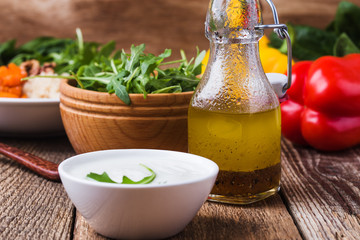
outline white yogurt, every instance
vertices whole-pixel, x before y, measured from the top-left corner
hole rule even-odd
[[[208,196],[213,186],[219,169],[215,163],[205,158],[190,154],[161,150],[154,150],[134,149],[132,150],[110,150],[81,154],[64,160],[59,166],[59,172],[64,188],[77,209],[94,230],[105,236],[116,239],[163,239],[174,235],[182,230],[196,214]],[[85,176],[90,172],[101,173],[106,170],[114,178],[121,179],[121,175],[125,173],[129,178],[143,178],[151,173],[146,169],[138,164],[144,164],[157,172],[156,180],[149,184],[120,184],[106,183],[89,180]]]
[[[71,161],[67,164],[63,166],[66,172],[77,179],[98,182],[87,177],[90,172],[101,174],[105,171],[113,181],[121,183],[124,175],[134,181],[138,181],[152,174],[151,172],[140,164],[145,165],[154,171],[156,175],[154,181],[145,185],[161,185],[183,183],[188,181],[192,181],[203,178],[209,175],[209,171],[213,171],[214,168],[208,159],[198,157],[195,159],[192,154],[180,153],[180,158],[178,153],[174,154],[174,152],[169,151],[147,150],[142,152],[131,150],[111,150],[94,152],[88,155],[84,154],[84,158],[81,158],[76,161]],[[121,154],[116,154],[116,151],[121,151]]]

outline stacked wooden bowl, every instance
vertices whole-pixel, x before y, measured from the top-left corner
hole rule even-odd
[[[69,80],[63,80],[60,87],[61,94],[60,101],[60,108],[62,120],[68,137],[74,149],[77,153],[81,153],[99,150],[112,149],[127,149],[132,148],[161,149],[187,152],[187,114],[188,108],[193,92],[176,93],[166,94],[149,94],[145,100],[143,94],[130,94],[131,106],[126,105],[114,94],[85,90],[75,87],[76,82]]]

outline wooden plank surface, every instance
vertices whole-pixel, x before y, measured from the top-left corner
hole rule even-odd
[[[173,49],[174,58],[180,57],[179,50],[184,49],[190,57],[194,55],[196,45],[201,49],[209,49],[209,42],[204,35],[204,25],[207,8],[210,0],[187,0],[183,1],[173,0],[74,0],[25,0],[0,0],[0,12],[1,18],[0,27],[1,31],[0,42],[15,38],[21,43],[28,41],[36,37],[45,35],[75,38],[75,27],[81,27],[85,40],[105,42],[115,40],[119,48],[129,49],[131,44],[146,43],[148,51],[157,54],[161,53],[166,48]],[[322,28],[328,25],[335,14],[336,9],[340,0],[272,0],[277,7],[280,23],[292,22],[298,24],[308,24]],[[273,23],[271,11],[265,0],[259,0],[263,7],[263,13],[264,23],[269,24]],[[360,0],[349,0],[359,5]]]
[[[209,202],[205,202],[201,209],[187,227],[181,233],[169,239],[177,240],[196,239],[247,239],[251,240],[262,239],[302,239],[297,228],[279,194],[278,194],[263,201],[250,205],[245,206],[224,204]],[[86,239],[103,240],[108,239],[96,233],[89,225],[79,212],[76,212],[76,218],[74,232],[74,239],[79,240]],[[286,161],[285,156],[283,154],[283,161]]]
[[[282,186],[281,195],[287,206],[300,232],[293,226],[294,222],[284,210],[284,205],[278,195],[261,202],[247,206],[234,206],[206,202],[192,222],[179,234],[171,239],[280,239],[332,239],[360,239],[360,225],[359,211],[360,201],[360,146],[342,152],[330,153],[320,152],[310,148],[294,146],[285,139],[282,143]],[[94,232],[81,215],[77,214],[76,226],[74,234],[74,239],[107,239]]]
[[[166,48],[173,49],[174,58],[180,58],[179,50],[184,49],[188,56],[194,56],[197,45],[201,49],[208,49],[209,43],[204,34],[204,25],[206,12],[209,0],[201,0],[182,1],[174,0],[88,0],[26,0],[1,0],[0,5],[0,11],[1,17],[0,28],[2,32],[0,36],[0,42],[14,38],[18,39],[20,44],[39,36],[47,35],[59,37],[75,37],[75,28],[81,28],[86,41],[99,41],[104,43],[115,39],[118,48],[130,49],[131,44],[145,43],[147,51],[158,55]]]
[[[291,213],[297,224],[302,235],[307,239],[360,239],[360,146],[344,151],[330,153],[320,152],[310,148],[294,147],[289,141],[283,141],[282,148],[286,161],[283,161],[282,193]]]
[[[295,147],[285,139],[282,144],[283,151],[282,156],[283,173],[281,193],[256,204],[245,206],[228,205],[206,202],[193,220],[182,232],[170,239],[303,239],[359,239],[360,175],[360,146],[346,151],[334,153],[322,153],[309,148]],[[74,208],[63,189],[61,183],[54,183],[41,178],[7,158],[0,156],[0,239],[21,239],[25,238],[38,239],[105,239],[93,231],[80,214],[76,214],[76,222]],[[58,162],[74,154],[68,140],[64,137],[47,139],[0,139],[3,142],[30,152],[41,157]]]
[[[174,240],[201,239],[214,240],[221,239],[242,239],[246,240],[271,239],[302,239],[291,217],[278,194],[263,201],[251,205],[243,206],[206,202],[195,217],[183,231],[169,239]],[[74,234],[74,240],[92,239],[97,240],[105,240],[106,238],[96,233],[88,224],[78,211],[77,213]]]
[[[71,239],[72,231],[74,220],[74,208],[71,202],[68,198],[61,184],[49,181],[38,176],[11,160],[0,155],[0,239]],[[43,139],[26,139],[20,140],[0,138],[0,141],[32,153],[41,157],[58,163],[64,159],[74,154],[74,153],[66,137]]]

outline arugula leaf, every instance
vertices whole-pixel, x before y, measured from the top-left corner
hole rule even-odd
[[[92,65],[84,65],[83,68],[84,66],[83,76],[85,76],[89,77],[94,76],[98,73],[102,71],[101,70],[99,67]],[[79,75],[80,75],[79,71],[78,74]]]
[[[126,62],[125,69],[128,71],[132,71],[134,67],[138,62],[141,54],[143,54],[143,52],[145,48],[145,44],[140,44],[142,45],[136,46],[132,45],[131,48],[131,56],[129,60],[129,61]]]
[[[151,172],[151,175],[148,176],[143,178],[142,180],[136,181],[138,182],[133,181],[127,177],[123,175],[122,184],[146,184],[150,183],[155,179],[156,175],[156,174],[153,170],[146,166],[142,164],[139,164]]]
[[[106,172],[104,172],[100,175],[101,174],[97,174],[95,173],[91,172],[86,176],[100,182],[113,183],[117,183],[111,179]]]
[[[171,56],[172,50],[170,49],[165,49],[165,50],[161,55],[160,53],[159,57],[165,59],[163,58],[167,58]]]
[[[156,57],[152,55],[148,55],[143,57],[141,63],[140,61],[141,69],[141,74],[143,75],[147,75],[153,72],[158,65],[162,62],[163,58],[159,57]]]
[[[117,76],[112,77],[110,83],[111,81],[112,88],[108,88],[109,92],[112,89],[115,91],[116,96],[122,100],[125,104],[129,105],[130,103],[130,99],[129,95],[125,86],[121,84],[121,80],[126,74],[127,76],[127,72],[128,71],[124,70],[123,71],[116,75]]]
[[[182,88],[181,88],[180,84],[177,85],[168,87],[164,87],[164,88],[153,91],[152,93],[170,93],[170,92],[174,93],[178,93],[182,92]]]
[[[136,79],[139,84],[141,84],[141,85],[144,89],[145,91],[145,86],[147,85],[150,80],[150,76],[145,74],[138,76],[137,79]]]
[[[155,89],[159,89],[165,88],[165,87],[169,86],[169,82],[173,79],[169,78],[167,78],[163,77],[165,78],[160,78],[154,79],[148,84],[151,89],[154,89],[153,91],[155,91]]]
[[[114,80],[113,85],[115,92],[116,96],[120,98],[125,104],[129,105],[131,101],[129,97],[129,95],[125,86],[121,85],[119,81],[115,81]]]
[[[76,28],[76,33],[78,45],[79,52],[82,54],[84,50],[84,46],[82,33],[80,29],[78,28]]]
[[[122,181],[120,184],[148,184],[152,182],[156,177],[156,173],[153,170],[146,166],[142,164],[139,164],[145,168],[150,171],[151,175],[148,176],[138,181],[134,181],[127,177],[128,176],[123,176]],[[117,183],[110,178],[106,172],[104,172],[101,174],[102,175],[91,172],[86,176],[88,177],[95,180],[100,182],[113,183]]]
[[[197,75],[201,73],[201,71],[202,61],[205,56],[206,52],[204,49],[203,51],[199,53],[199,51],[196,58],[195,59],[194,65],[193,68],[194,74]]]
[[[114,59],[119,59],[121,56],[121,51],[118,50],[114,53],[113,58]]]

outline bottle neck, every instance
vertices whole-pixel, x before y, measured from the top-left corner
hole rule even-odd
[[[226,42],[233,41],[241,42],[244,41],[251,41],[263,34],[263,30],[256,30],[255,27],[262,24],[262,16],[260,8],[259,0],[211,0],[209,6],[206,18],[205,27],[205,34],[210,41]]]
[[[205,72],[192,99],[192,106],[210,110],[211,111],[218,111],[248,113],[259,112],[274,108],[278,106],[278,100],[271,86],[266,77],[261,64],[259,54],[259,45],[257,41],[253,41],[247,43],[235,44],[211,42],[210,47],[211,52],[208,64]]]
[[[260,59],[259,50],[259,45],[257,40],[252,42],[244,43],[226,43],[226,44],[214,42],[210,42],[210,53],[211,53],[209,61],[210,65],[207,69],[211,71],[221,71],[224,75],[224,80],[228,79],[228,80],[232,79],[238,81],[242,79],[248,79],[259,75],[263,78],[264,73]]]

